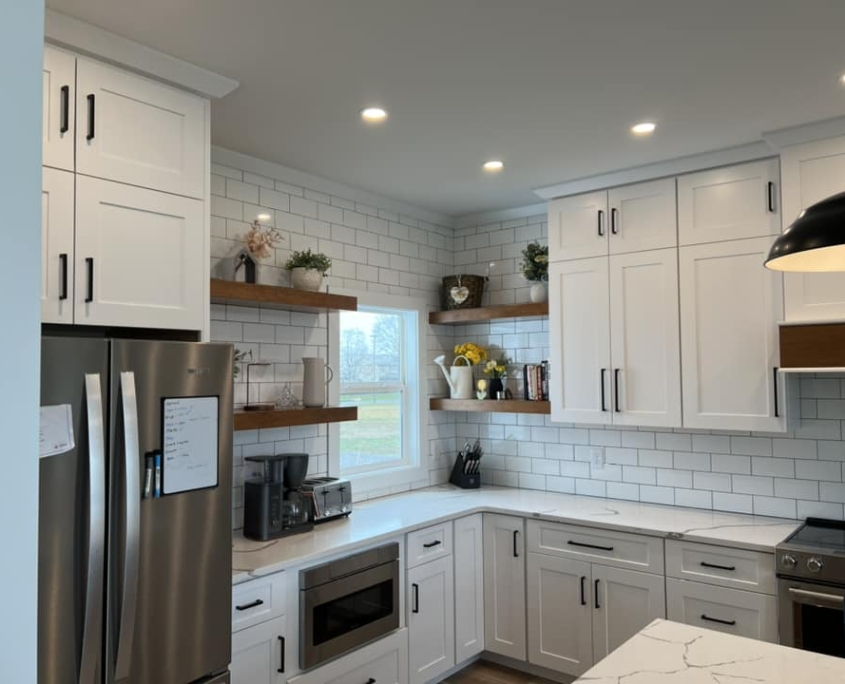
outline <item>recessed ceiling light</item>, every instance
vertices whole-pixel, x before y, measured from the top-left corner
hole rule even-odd
[[[844,73],[841,77],[840,75],[840,83],[845,84],[845,75]]]
[[[631,130],[634,134],[639,135],[646,135],[650,134],[654,132],[656,128],[656,124],[652,122],[642,122],[632,126]]]
[[[502,161],[498,160],[491,160],[484,163],[483,166],[484,171],[492,173],[499,172],[503,170],[504,165]]]
[[[260,221],[267,221],[271,219],[271,215],[268,213],[260,213],[255,217]]]
[[[361,110],[361,117],[365,122],[372,123],[378,123],[384,121],[388,116],[385,109],[378,107],[369,107]]]

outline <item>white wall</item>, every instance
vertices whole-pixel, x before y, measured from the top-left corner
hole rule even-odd
[[[0,355],[4,360],[4,379],[0,393],[0,427],[4,482],[0,505],[0,519],[6,520],[4,543],[13,554],[0,564],[0,603],[3,617],[0,621],[0,674],[4,683],[35,684],[36,678],[38,462],[37,458],[40,315],[41,116],[44,4],[37,0],[9,0],[3,4],[3,19],[0,23],[0,81],[3,85],[3,105],[0,109],[0,129],[6,132],[0,163],[0,204],[5,207],[2,231],[7,245],[0,274],[0,301],[5,323],[0,329]]]

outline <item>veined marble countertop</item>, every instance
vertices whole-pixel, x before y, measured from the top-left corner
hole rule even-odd
[[[836,658],[663,620],[656,620],[585,673],[576,683],[617,684],[623,681],[627,684],[796,684],[804,682],[815,684],[842,684],[845,680],[845,659]]]
[[[448,519],[477,512],[502,513],[608,529],[770,552],[800,525],[798,521],[618,500],[503,487],[486,487],[476,490],[463,490],[451,485],[443,485],[354,504],[350,518],[320,524],[311,532],[265,542],[249,541],[239,533],[235,535],[233,547],[233,583],[240,582],[318,560],[329,555],[377,543],[383,540]]]

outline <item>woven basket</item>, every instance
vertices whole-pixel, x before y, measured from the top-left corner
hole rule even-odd
[[[484,287],[487,278],[483,276],[471,275],[456,275],[443,277],[442,297],[443,309],[449,310],[481,307]]]

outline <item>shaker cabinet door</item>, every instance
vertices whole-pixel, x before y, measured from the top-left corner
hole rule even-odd
[[[406,612],[408,620],[410,684],[422,684],[443,674],[455,665],[454,616],[455,607],[452,558],[445,557],[408,570],[408,600]]]
[[[550,262],[607,255],[609,228],[607,206],[607,191],[601,191],[592,193],[562,198],[550,202],[548,213],[549,254]]]
[[[76,59],[73,55],[49,46],[45,46],[43,68],[43,91],[42,162],[44,166],[70,171],[74,171],[75,94],[76,74]]]
[[[454,525],[455,639],[456,663],[461,663],[484,650],[484,606],[483,539],[482,514],[475,514],[455,520]]]
[[[71,172],[44,167],[42,171],[42,239],[41,288],[41,323],[54,323],[73,324],[74,288],[74,176]]]
[[[483,515],[485,649],[501,655],[524,661],[526,657],[526,620],[524,520],[518,517],[492,514]]]
[[[285,617],[280,617],[240,631],[233,634],[232,643],[231,684],[284,684],[286,666],[284,654]]]
[[[673,247],[677,245],[676,214],[676,191],[674,178],[670,178],[613,188],[608,191],[609,217],[609,243],[611,255]]]

